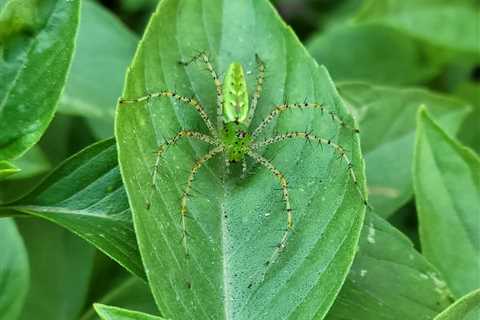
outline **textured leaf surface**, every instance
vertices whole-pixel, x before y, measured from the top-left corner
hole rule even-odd
[[[480,287],[480,243],[479,220],[480,196],[480,160],[475,153],[459,144],[447,135],[428,115],[423,108],[419,113],[418,120],[413,172],[414,178],[415,199],[419,218],[420,236],[423,253],[442,273],[455,294],[460,296]]]
[[[266,269],[264,265],[278,243],[286,226],[286,214],[278,182],[270,172],[249,161],[248,179],[240,180],[238,167],[227,177],[223,177],[223,159],[214,159],[198,173],[190,201],[188,225],[190,255],[187,260],[181,243],[180,198],[194,160],[206,152],[208,147],[199,142],[182,143],[169,149],[165,156],[149,211],[146,206],[151,190],[151,175],[156,149],[165,137],[172,137],[181,127],[206,132],[201,120],[193,109],[167,99],[157,99],[150,102],[119,106],[116,127],[120,164],[132,208],[140,249],[153,293],[162,314],[175,319],[321,319],[332,304],[352,261],[365,209],[344,165],[329,146],[322,147],[300,140],[269,148],[264,153],[285,175],[289,182],[294,215],[295,230],[279,260]],[[248,76],[249,89],[253,87],[255,72],[255,53],[265,61],[267,70],[265,86],[253,125],[257,125],[263,117],[287,97],[289,102],[320,101],[351,123],[326,71],[311,59],[289,28],[284,25],[266,1],[167,1],[162,2],[151,20],[127,77],[126,99],[169,88],[188,96],[196,95],[212,118],[215,112],[215,88],[205,68],[197,64],[186,68],[179,66],[178,61],[190,58],[199,51],[206,50],[221,73],[234,61],[242,62]],[[312,130],[315,134],[333,139],[347,148],[361,182],[363,165],[358,147],[358,138],[323,114],[307,111],[285,113],[275,125],[275,131]]]
[[[53,320],[64,320],[77,319],[85,303],[92,268],[95,249],[87,243],[70,232],[49,222],[36,219],[23,219],[17,219],[18,228],[25,242],[30,262],[30,286],[20,320],[44,319]]]
[[[421,1],[413,0],[371,0],[366,2],[363,8],[356,18],[357,22],[369,22],[382,23],[393,27],[436,45],[443,46],[451,49],[464,51],[479,55],[478,22],[480,18],[480,4],[474,0],[458,0],[454,1],[446,0],[425,0]]]
[[[326,319],[331,320],[351,319],[360,320],[395,320],[399,319],[406,320],[431,319],[451,303],[451,298],[448,288],[434,267],[419,253],[414,249],[412,243],[401,233],[380,217],[373,215],[367,215],[361,236],[360,247],[346,281]]]
[[[10,1],[3,1],[0,7],[0,49],[1,54],[0,63],[0,160],[8,160],[16,158],[21,155],[38,141],[50,122],[56,109],[57,102],[62,91],[73,52],[74,42],[79,16],[79,1],[50,0],[46,1]]]
[[[101,304],[95,304],[94,307],[97,312],[100,316],[102,320],[162,320],[165,318],[154,316],[147,314],[129,310],[105,305]]]
[[[29,287],[29,266],[28,259],[22,238],[18,232],[13,220],[4,218],[0,220],[0,286],[1,290],[0,299],[0,320],[9,320],[16,319],[20,313]]]
[[[451,306],[437,316],[434,320],[475,320],[480,318],[480,290],[477,290],[464,296],[458,300]]]
[[[117,163],[115,141],[111,139],[93,145],[70,158],[61,165],[37,187],[23,198],[7,205],[5,207],[52,221],[72,231],[96,246],[105,253],[117,261],[127,269],[141,277],[145,275],[141,263],[131,221],[131,216]]]
[[[93,1],[84,1],[82,5],[81,16],[74,58],[65,90],[60,100],[59,111],[65,113],[87,117],[87,121],[98,138],[110,138],[113,134],[114,108],[117,100],[121,93],[125,72],[132,58],[138,39],[135,35],[131,32],[114,16]]]
[[[387,85],[397,85],[414,84],[431,78],[438,72],[440,61],[436,61],[432,50],[418,41],[395,29],[382,25],[353,25],[349,24],[333,28],[320,33],[308,43],[308,49],[318,62],[326,66],[335,81],[365,81]]]
[[[433,115],[449,133],[453,134],[457,132],[469,109],[464,102],[445,96],[439,95],[420,89],[401,89],[379,86],[374,86],[363,83],[344,83],[339,85],[339,92],[352,107],[360,126],[362,142],[362,151],[365,155],[369,196],[369,201],[378,213],[385,217],[389,216],[409,200],[413,195],[411,169],[414,145],[416,125],[416,112],[423,103]]]

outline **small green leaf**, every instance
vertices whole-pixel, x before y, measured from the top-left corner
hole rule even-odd
[[[98,138],[110,138],[113,134],[114,108],[117,100],[121,93],[126,69],[132,58],[138,41],[138,37],[131,32],[113,15],[96,3],[91,1],[84,1],[82,7],[77,42],[71,71],[63,94],[60,100],[59,107],[60,112],[86,117],[89,124]]]
[[[1,290],[0,297],[0,320],[8,320],[17,319],[22,309],[29,286],[29,266],[28,259],[22,238],[18,232],[13,219],[0,219],[0,286]]]
[[[431,319],[451,303],[451,296],[448,289],[435,268],[420,254],[413,247],[411,241],[387,222],[381,218],[372,214],[367,216],[362,233],[359,250],[346,281],[326,319],[331,320],[351,319],[360,320],[386,320],[397,319],[408,320]]]
[[[8,161],[0,161],[0,180],[2,180],[8,177],[21,171],[22,170],[18,168],[13,164]]]
[[[480,205],[480,159],[469,149],[464,147],[455,141],[430,118],[423,107],[418,113],[417,124],[417,132],[413,168],[413,177],[416,205],[419,218],[420,239],[423,253],[441,272],[456,295],[460,296],[480,287],[480,234],[478,230],[478,216]]]
[[[320,64],[325,64],[335,81],[365,81],[382,84],[397,85],[413,84],[431,79],[440,70],[440,61],[436,61],[435,56],[431,49],[401,32],[386,26],[378,25],[342,25],[320,33],[309,42],[308,49]]]
[[[78,319],[86,299],[95,251],[93,247],[68,231],[51,223],[37,219],[23,219],[17,219],[18,228],[25,242],[30,262],[30,286],[20,320],[44,319],[57,320]]]
[[[435,316],[434,320],[476,320],[480,319],[480,290],[476,290],[464,296],[458,300],[452,305],[436,317]]]
[[[12,209],[46,219],[56,223],[70,230],[91,243],[118,262],[128,270],[140,277],[144,277],[144,271],[140,259],[132,224],[130,211],[117,164],[115,141],[111,139],[90,146],[67,160],[55,170],[38,186],[26,196],[12,203],[4,205],[2,209]]]
[[[362,146],[362,150],[365,156],[369,194],[369,201],[378,213],[385,217],[389,216],[408,201],[413,195],[411,170],[416,126],[416,113],[419,107],[423,104],[427,105],[429,110],[449,133],[455,134],[468,113],[469,109],[466,103],[447,96],[435,94],[421,89],[401,89],[389,87],[375,86],[364,83],[341,83],[338,90],[342,96],[352,107],[360,126]]]
[[[289,180],[295,227],[286,247],[275,264],[266,265],[287,227],[285,206],[277,177],[249,159],[247,179],[242,180],[235,165],[227,178],[223,176],[224,158],[216,158],[200,170],[194,182],[194,192],[190,197],[188,226],[189,258],[182,246],[180,201],[192,164],[208,150],[201,142],[183,142],[169,148],[162,164],[150,208],[146,205],[152,191],[152,171],[158,146],[182,128],[206,132],[201,119],[193,108],[175,103],[169,98],[159,98],[143,103],[119,105],[116,121],[116,133],[119,150],[119,161],[131,206],[140,249],[153,294],[162,314],[173,319],[320,319],[326,314],[343,282],[353,259],[365,210],[360,196],[346,169],[346,165],[328,145],[324,147],[301,140],[269,148],[263,153]],[[192,0],[182,1],[166,0],[161,2],[150,22],[127,77],[127,84],[123,97],[127,99],[166,89],[176,90],[180,95],[195,96],[203,104],[210,117],[214,120],[216,93],[212,78],[199,62],[186,67],[178,65],[204,49],[221,75],[233,61],[241,63],[246,71],[249,90],[253,91],[255,79],[255,53],[266,63],[266,81],[253,123],[254,128],[277,105],[288,99],[290,103],[307,101],[322,103],[352,125],[351,120],[325,68],[318,66],[294,35],[265,0]],[[352,159],[359,184],[363,186],[363,164],[360,153],[358,137],[321,112],[309,110],[284,113],[267,132],[308,131],[344,145]]]
[[[61,0],[36,1],[32,0],[22,1],[6,0],[0,6],[0,133],[0,160],[12,160],[23,154],[38,141],[53,117],[59,97],[63,89],[73,52],[74,42],[78,21],[80,0],[69,1]]]
[[[141,279],[135,276],[130,276],[122,281],[105,295],[96,301],[105,304],[118,306],[132,310],[153,314],[158,313],[152,294],[147,284]],[[91,320],[98,319],[98,317],[94,310],[93,305],[79,320]]]
[[[470,0],[425,0],[421,1],[415,0],[371,0],[366,2],[363,8],[356,17],[356,21],[360,23],[381,23],[401,30],[432,44],[479,55],[478,21],[480,20],[480,6],[478,1]]]
[[[154,316],[148,314],[142,313],[120,308],[99,304],[93,304],[95,309],[101,318],[103,320],[166,320],[160,317]]]

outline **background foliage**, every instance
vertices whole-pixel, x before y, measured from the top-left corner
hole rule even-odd
[[[157,88],[162,80],[181,90],[199,95],[204,101],[212,101],[213,88],[201,84],[206,74],[189,68],[189,82],[180,76],[174,62],[164,72],[158,67],[161,61],[175,61],[192,53],[181,51],[207,45],[198,39],[202,30],[209,34],[210,50],[218,54],[218,66],[223,70],[234,57],[247,65],[254,53],[262,53],[272,64],[272,74],[267,74],[266,102],[277,103],[285,99],[272,91],[282,89],[290,99],[303,99],[311,86],[317,100],[339,101],[339,111],[351,113],[361,130],[360,139],[370,203],[375,210],[367,212],[362,228],[361,214],[347,198],[346,210],[333,211],[327,224],[321,217],[311,225],[327,230],[306,266],[295,273],[296,279],[283,291],[261,286],[265,297],[282,291],[269,305],[295,309],[284,319],[477,319],[480,315],[480,159],[480,3],[474,0],[340,0],[279,0],[270,2],[291,28],[287,29],[265,1],[166,1],[154,16],[143,42],[139,42],[157,5],[157,0],[73,1],[0,0],[0,218],[0,319],[140,319],[185,318],[176,306],[177,296],[159,283],[174,267],[165,258],[148,256],[161,242],[155,220],[142,213],[140,195],[127,179],[149,175],[134,164],[136,144],[128,139],[135,129],[121,113],[116,121],[118,145],[113,138],[116,101],[122,94],[128,67],[134,61],[126,83],[126,94]],[[336,134],[327,119],[291,114],[279,125],[306,125],[325,134]],[[246,192],[273,187],[266,174],[256,170],[257,184],[237,189],[230,203],[239,203]],[[303,297],[317,303],[283,303],[307,281],[314,281],[322,295],[316,297],[314,289]],[[154,122],[154,129],[144,129],[142,136],[152,147],[160,142],[148,135],[169,128]],[[286,174],[306,181],[311,168],[291,167]],[[287,73],[296,84],[280,87],[277,80],[285,76],[279,67],[291,63]],[[202,21],[193,14],[201,2],[209,21]],[[279,41],[287,42],[288,56],[276,55]],[[316,238],[301,228],[298,237],[305,243]],[[201,294],[202,306],[216,296],[204,289]],[[325,173],[343,181],[338,169],[331,168]],[[195,117],[187,112],[181,118],[196,126]],[[189,154],[202,151],[202,147],[181,147]],[[212,304],[206,307],[213,315],[224,306]],[[257,19],[235,19],[230,11]],[[284,279],[280,273],[270,283],[278,286]],[[215,26],[229,23],[223,36]],[[171,289],[182,296],[177,280]],[[269,151],[271,156],[278,152],[295,153],[286,149]],[[308,54],[327,69],[318,69]],[[269,111],[270,104],[264,103],[259,113]],[[256,314],[257,319],[269,319],[267,314]],[[348,245],[337,245],[342,236]],[[306,53],[292,31],[307,48]],[[132,60],[139,43],[140,53]],[[179,48],[169,44],[180,40]],[[350,141],[346,135],[338,141]],[[120,169],[117,156],[120,148]]]

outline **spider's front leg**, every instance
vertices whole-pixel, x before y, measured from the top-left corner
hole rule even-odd
[[[130,99],[122,98],[119,101],[120,104],[132,104],[147,101],[149,101],[154,98],[163,97],[169,97],[184,103],[193,107],[198,113],[204,122],[212,136],[217,137],[217,132],[214,127],[209,118],[208,115],[203,107],[196,99],[184,96],[179,95],[175,92],[167,90],[158,92],[150,93],[140,97]]]
[[[205,64],[214,82],[216,89],[217,116],[217,128],[221,128],[223,124],[223,112],[222,110],[224,97],[223,92],[222,84],[214,67],[206,53],[207,52],[203,52],[203,51],[192,57],[190,60],[178,62],[182,65],[187,66],[196,61],[200,61]]]

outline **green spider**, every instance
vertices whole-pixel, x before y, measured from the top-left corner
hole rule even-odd
[[[276,106],[254,130],[250,130],[249,126],[253,118],[262,90],[265,74],[265,64],[256,54],[257,73],[255,91],[250,104],[244,70],[240,63],[230,63],[222,84],[206,52],[201,52],[188,61],[179,63],[183,66],[187,66],[198,60],[205,64],[216,86],[217,108],[217,124],[215,128],[202,105],[196,99],[178,95],[175,91],[168,90],[152,93],[133,99],[120,99],[120,104],[126,104],[144,102],[156,97],[168,97],[187,104],[195,108],[209,130],[210,135],[189,130],[182,130],[159,146],[152,175],[152,187],[155,187],[160,160],[167,147],[176,144],[181,138],[189,138],[202,141],[212,146],[209,152],[195,162],[191,170],[182,196],[180,213],[181,217],[182,243],[188,257],[187,226],[186,219],[188,211],[188,199],[196,175],[202,166],[209,160],[223,153],[227,172],[231,163],[242,163],[242,178],[247,171],[246,156],[250,157],[255,161],[269,170],[278,180],[281,187],[286,213],[286,227],[280,240],[271,257],[265,264],[269,266],[286,247],[288,237],[293,230],[294,222],[293,212],[289,196],[289,188],[287,178],[269,161],[257,152],[262,148],[272,144],[290,139],[301,139],[332,147],[346,164],[353,182],[356,186],[359,194],[365,205],[367,203],[358,185],[358,181],[353,169],[352,163],[348,157],[344,148],[330,140],[305,132],[293,131],[284,133],[262,140],[257,140],[261,133],[274,119],[287,110],[315,109],[323,113],[328,113],[329,117],[341,126],[359,133],[358,129],[350,127],[334,111],[327,111],[322,103],[285,103]],[[147,210],[151,204],[147,203]]]

